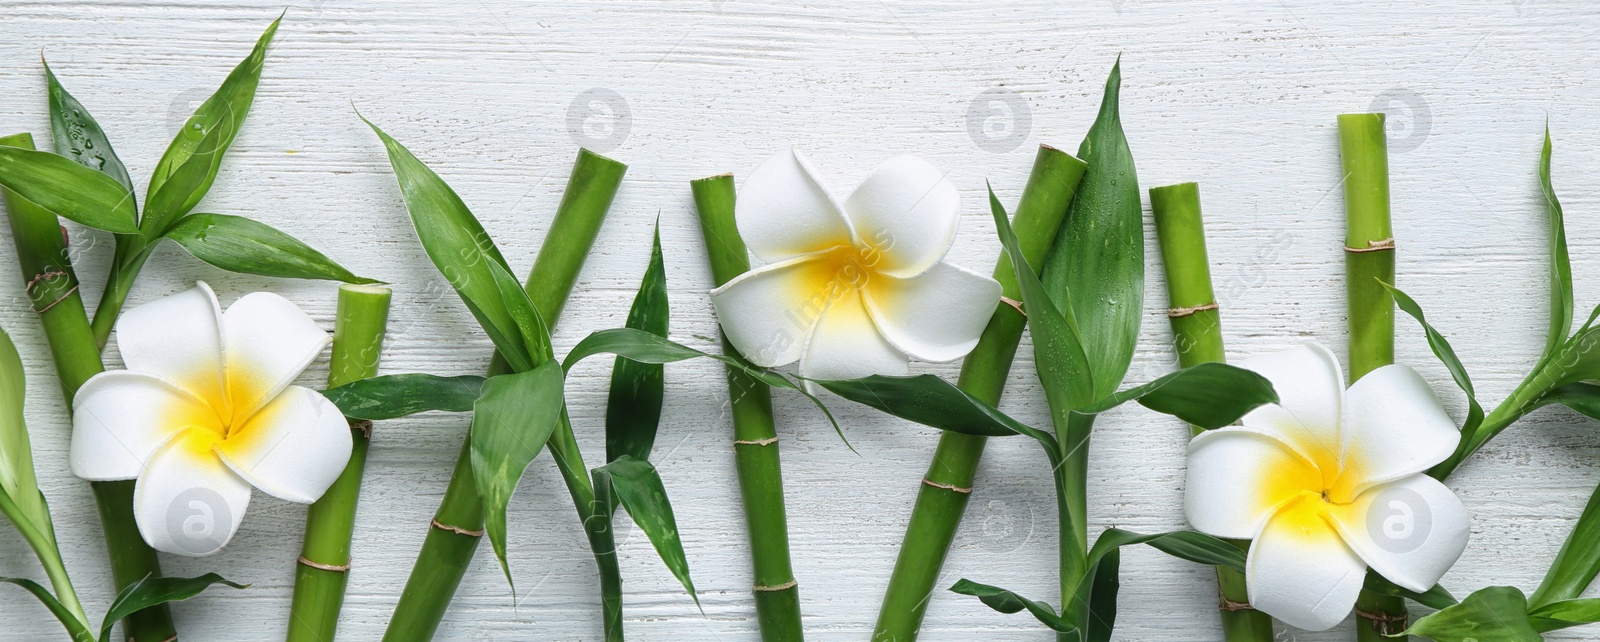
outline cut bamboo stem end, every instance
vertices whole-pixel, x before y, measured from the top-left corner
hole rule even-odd
[[[942,433],[922,482],[880,610],[872,640],[915,641],[970,496],[987,438],[946,431]],[[1011,223],[1029,268],[1042,267],[1046,253],[1053,244],[1087,166],[1083,161],[1052,147],[1040,145]],[[975,348],[963,361],[957,387],[992,406],[999,402],[1027,319],[1015,270],[1008,256],[1002,251],[993,275],[1002,287],[1002,296]],[[957,487],[970,492],[952,492]]]

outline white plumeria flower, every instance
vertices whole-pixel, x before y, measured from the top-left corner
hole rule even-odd
[[[959,217],[959,192],[938,168],[915,156],[899,156],[883,163],[842,203],[828,190],[803,154],[791,149],[775,155],[757,167],[745,181],[736,200],[736,224],[751,253],[767,263],[713,290],[711,297],[726,336],[743,355],[757,365],[773,368],[799,360],[799,374],[807,378],[834,379],[907,374],[909,358],[937,362],[957,360],[973,348],[998,302],[1001,289],[995,280],[942,261],[954,241]]]
[[[1430,589],[1461,555],[1469,538],[1469,516],[1459,499],[1445,485],[1423,473],[1453,453],[1460,434],[1428,384],[1411,368],[1394,364],[1373,370],[1345,390],[1339,362],[1323,345],[1312,343],[1290,350],[1247,360],[1239,365],[1271,380],[1281,403],[1256,409],[1242,418],[1242,426],[1208,431],[1190,442],[1185,509],[1189,523],[1199,531],[1223,538],[1252,539],[1245,570],[1250,602],[1256,608],[1291,625],[1308,630],[1325,630],[1341,622],[1354,606],[1368,566],[1399,586],[1418,592]]]
[[[84,384],[75,397],[70,467],[77,476],[94,481],[137,479],[133,501],[137,525],[144,540],[156,550],[198,557],[218,552],[236,532],[255,487],[284,500],[301,503],[315,502],[341,473],[351,453],[352,437],[340,410],[316,391],[290,384],[331,340],[303,311],[279,295],[261,292],[244,295],[223,314],[210,287],[200,282],[195,288],[126,310],[117,324],[118,345],[127,369],[100,373]]]

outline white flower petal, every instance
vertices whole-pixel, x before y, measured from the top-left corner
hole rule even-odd
[[[1454,452],[1461,434],[1429,385],[1411,368],[1401,365],[1388,365],[1372,371],[1353,384],[1346,393],[1342,437],[1344,444],[1343,475],[1333,489],[1332,501],[1345,502],[1372,486],[1423,472],[1448,458]]]
[[[1282,504],[1304,493],[1320,496],[1322,475],[1318,469],[1274,436],[1245,428],[1224,428],[1205,432],[1191,440],[1188,449],[1188,466],[1185,493],[1185,510],[1188,521],[1196,530],[1218,537],[1241,539],[1251,538],[1259,531],[1263,522]]]
[[[232,404],[232,426],[252,415],[293,381],[331,340],[328,334],[317,326],[313,320],[290,301],[274,293],[256,292],[244,296],[233,303],[223,315],[228,391]]]
[[[816,379],[848,379],[875,375],[904,376],[908,371],[908,362],[905,356],[888,343],[877,330],[859,295],[854,293],[834,299],[823,313],[808,337],[799,367],[799,375]],[[815,394],[818,388],[807,382],[808,389]]]
[[[1402,587],[1419,592],[1429,590],[1460,557],[1468,542],[1470,531],[1469,515],[1458,497],[1443,484],[1429,476],[1420,474],[1373,488],[1363,493],[1351,504],[1335,505],[1330,516],[1347,544],[1378,573]]]
[[[133,501],[136,522],[143,539],[154,548],[161,551],[185,556],[206,556],[220,551],[236,532],[250,500],[250,485],[236,475],[216,457],[210,447],[220,436],[207,429],[189,429],[180,432],[155,452],[136,483]]]
[[[214,294],[205,282],[198,282],[195,287],[124,311],[116,324],[117,345],[125,366],[130,370],[151,373],[179,386],[224,412],[228,410],[224,384],[224,367],[221,312]]]
[[[290,386],[240,427],[235,427],[226,439],[215,444],[215,452],[234,472],[259,489],[281,499],[299,503],[314,503],[340,475],[348,462],[353,447],[348,422],[335,405],[318,392],[299,386]]]
[[[1245,415],[1240,422],[1245,426],[1273,433],[1316,463],[1327,476],[1337,474],[1340,449],[1339,427],[1344,391],[1343,375],[1336,357],[1319,343],[1308,343],[1292,349],[1248,359],[1236,365],[1262,375],[1271,382],[1280,399],[1280,404],[1263,406]]]
[[[859,242],[878,251],[881,255],[877,270],[903,278],[918,275],[940,262],[951,247],[958,226],[960,210],[960,193],[941,170],[919,157],[907,155],[890,159],[879,165],[845,202],[845,215]]]
[[[188,428],[201,428],[217,432],[221,429],[220,419],[210,405],[170,383],[150,374],[120,370],[100,373],[87,381],[78,391],[73,401],[73,428],[70,453],[71,470],[79,477],[94,481],[135,479],[152,453],[179,431]]]
[[[838,294],[842,289],[830,286],[829,261],[825,253],[803,256],[757,268],[739,276],[711,292],[711,298],[723,331],[735,348],[747,359],[758,366],[773,367],[787,364],[801,358],[806,337],[827,306],[829,298]]]
[[[994,311],[1001,292],[1000,284],[991,278],[942,262],[917,277],[903,279],[882,275],[864,289],[866,302],[879,331],[897,349],[917,359],[934,362],[946,362],[961,358],[973,349]]]
[[[737,196],[735,208],[736,225],[749,250],[765,262],[772,263],[837,246],[850,244],[853,237],[840,205],[822,182],[808,160],[797,150],[790,149],[776,154],[759,165],[745,180]]]
[[[1324,515],[1327,504],[1315,496],[1284,505],[1264,522],[1248,553],[1246,577],[1251,606],[1292,626],[1313,631],[1325,630],[1336,625],[1351,612],[1364,581],[1367,566],[1345,543]]]

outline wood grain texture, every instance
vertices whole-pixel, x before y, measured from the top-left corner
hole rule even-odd
[[[1554,183],[1566,207],[1580,310],[1600,299],[1600,63],[1600,6],[1539,0],[1423,3],[1041,2],[989,7],[964,0],[868,3],[411,1],[293,0],[268,60],[255,106],[201,211],[247,214],[293,233],[362,274],[394,282],[395,304],[383,372],[481,373],[491,346],[416,245],[380,144],[356,119],[352,104],[407,145],[460,192],[521,273],[544,235],[579,143],[593,143],[632,167],[554,340],[560,351],[593,330],[620,326],[646,261],[653,220],[661,216],[675,339],[706,348],[716,330],[687,180],[730,170],[740,176],[787,145],[803,147],[843,191],[889,156],[916,152],[947,170],[963,192],[963,229],[951,257],[971,269],[989,270],[998,250],[982,196],[986,178],[1009,206],[1017,198],[1038,142],[1074,149],[1094,115],[1103,77],[1119,52],[1123,62],[1123,118],[1144,186],[1199,181],[1230,355],[1236,358],[1316,339],[1343,353],[1342,215],[1334,115],[1377,108],[1395,112],[1391,164],[1400,282],[1454,343],[1488,403],[1505,396],[1537,357],[1545,326],[1545,229],[1534,169],[1546,118],[1555,134]],[[269,0],[217,6],[195,0],[7,1],[0,22],[0,130],[48,130],[41,49],[63,82],[98,117],[141,185],[182,118],[219,82],[283,5]],[[795,561],[811,640],[865,640],[935,436],[927,430],[840,403],[836,409],[860,455],[850,453],[803,398],[778,395]],[[629,632],[635,640],[756,640],[746,557],[719,366],[692,363],[669,366],[665,415],[654,458],[672,495],[705,613],[701,614],[637,533],[620,536]],[[1459,594],[1494,583],[1533,589],[1600,476],[1595,423],[1563,409],[1545,409],[1524,420],[1463,467],[1452,483],[1473,514],[1473,544],[1444,583]],[[595,572],[556,469],[545,456],[533,464],[510,508],[510,556],[521,589],[515,605],[491,555],[480,553],[441,629],[440,640],[595,640],[601,635]],[[429,415],[377,426],[359,516],[343,639],[377,640],[396,600],[467,427],[465,416]],[[992,443],[943,584],[965,576],[1054,602],[1054,505],[1044,459],[1033,444],[1005,438]],[[252,588],[216,590],[174,608],[187,640],[281,640],[304,508],[257,493],[241,532],[220,556],[164,559],[170,574],[221,573]],[[68,424],[45,345],[16,278],[0,278],[0,323],[14,335],[30,372],[28,415],[40,474],[74,576],[91,613],[108,604],[110,579],[88,488],[66,469]],[[1091,526],[1151,531],[1180,527],[1185,426],[1132,407],[1099,421],[1090,476]],[[1119,640],[1215,640],[1213,573],[1144,548],[1124,554]],[[334,286],[237,276],[200,265],[169,244],[156,252],[130,303],[144,302],[206,279],[225,301],[268,288],[294,299],[331,330]],[[1048,640],[1031,618],[996,614],[972,599],[940,592],[929,611],[924,640]],[[1174,366],[1152,233],[1146,321],[1129,382],[1150,380]],[[591,461],[601,457],[607,359],[577,368],[568,386],[574,426]],[[1400,319],[1397,357],[1424,373],[1459,418],[1465,403],[1411,321]],[[58,639],[60,630],[28,596],[0,591],[4,639]],[[1048,418],[1025,347],[1003,408],[1041,426]],[[109,237],[74,228],[78,265],[92,303],[108,263]],[[0,536],[0,575],[40,575],[21,540]],[[1284,640],[1351,640],[1350,621],[1329,633],[1284,632]],[[627,102],[590,115],[580,93]],[[1550,639],[1600,639],[1594,627],[1556,633]],[[1011,107],[973,101],[998,88]],[[14,266],[10,243],[0,243],[0,266]],[[322,381],[325,359],[301,383]],[[954,365],[920,368],[953,377]]]

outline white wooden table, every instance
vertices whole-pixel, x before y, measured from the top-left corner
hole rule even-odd
[[[659,214],[672,292],[672,337],[699,346],[716,331],[705,291],[711,286],[686,181],[727,170],[743,175],[776,149],[800,146],[845,190],[884,158],[912,151],[947,169],[963,191],[963,229],[952,258],[986,271],[999,250],[983,198],[984,179],[1014,204],[1038,142],[1074,149],[1095,112],[1106,71],[1123,55],[1123,117],[1143,187],[1199,180],[1230,354],[1241,357],[1316,338],[1343,354],[1342,215],[1334,115],[1382,108],[1393,115],[1391,167],[1400,282],[1450,337],[1489,404],[1505,396],[1538,356],[1546,321],[1546,233],[1534,168],[1546,118],[1555,134],[1555,184],[1566,205],[1580,312],[1600,301],[1600,38],[1600,7],[1536,0],[1428,4],[1041,2],[991,8],[963,0],[782,5],[738,1],[570,3],[293,0],[270,55],[253,111],[201,211],[247,214],[298,235],[360,273],[394,282],[395,304],[384,372],[481,373],[491,345],[419,250],[379,143],[356,118],[351,103],[410,147],[461,192],[520,273],[533,261],[580,143],[611,154],[632,167],[554,339],[563,350],[590,331],[622,325]],[[220,7],[192,0],[86,3],[10,0],[0,10],[0,131],[48,131],[41,49],[65,85],[99,117],[140,186],[175,130],[284,6],[279,0]],[[929,430],[839,402],[834,407],[860,455],[851,454],[804,399],[778,396],[794,556],[811,640],[865,640],[936,435]],[[639,535],[622,538],[628,632],[634,640],[755,640],[749,565],[733,470],[721,367],[695,362],[668,367],[669,395],[655,457],[671,493],[705,613],[699,612]],[[1473,543],[1444,583],[1459,595],[1495,583],[1533,589],[1600,476],[1595,424],[1567,410],[1539,410],[1490,445],[1451,481],[1473,514]],[[596,640],[602,635],[594,567],[558,473],[545,456],[533,464],[511,509],[511,557],[521,596],[515,605],[487,547],[479,554],[438,634],[442,640]],[[443,490],[467,424],[465,416],[430,415],[379,424],[366,477],[342,637],[372,641],[380,636]],[[1035,446],[1015,438],[992,444],[943,583],[966,577],[1055,601],[1055,511],[1045,462]],[[164,558],[169,574],[219,572],[252,588],[215,590],[174,608],[186,640],[269,640],[283,637],[304,509],[258,493],[238,537],[211,559]],[[66,469],[68,424],[40,329],[15,278],[0,279],[0,323],[15,336],[31,375],[28,412],[39,473],[77,586],[95,614],[110,601],[110,578],[89,490]],[[1099,421],[1090,474],[1091,530],[1180,528],[1185,427],[1171,419],[1130,407]],[[1125,553],[1118,634],[1123,641],[1216,639],[1213,573],[1142,547]],[[157,251],[131,297],[138,304],[206,279],[226,301],[266,288],[291,296],[331,330],[332,285],[228,275],[167,246]],[[1031,617],[999,615],[971,598],[939,592],[928,614],[923,640],[1047,640]],[[1130,383],[1164,374],[1174,361],[1153,234],[1149,236],[1147,315]],[[607,360],[578,368],[568,387],[574,423],[591,461],[600,456]],[[0,592],[4,639],[61,639],[60,627],[20,590]],[[1459,418],[1464,402],[1410,320],[1400,320],[1397,355],[1431,380]],[[1003,407],[1023,420],[1046,426],[1046,410],[1024,346]],[[86,294],[97,298],[109,255],[108,236],[73,229]],[[19,537],[0,536],[0,574],[42,577]],[[1353,640],[1351,621],[1329,633],[1284,632],[1284,640]],[[1552,639],[1600,639],[1600,627],[1552,634]],[[12,244],[3,242],[0,271],[13,270]],[[320,384],[324,361],[303,382]],[[953,364],[923,369],[953,376]]]

